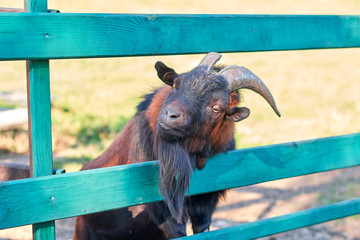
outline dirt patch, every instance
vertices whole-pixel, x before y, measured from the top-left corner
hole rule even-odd
[[[360,166],[347,169],[339,170],[323,173],[274,181],[251,186],[233,189],[229,193],[227,198],[218,208],[213,217],[212,230],[235,225],[243,223],[282,215],[347,199],[354,198],[359,195],[351,189],[359,189],[360,185],[358,180],[360,176]],[[298,239],[311,240],[316,239],[320,240],[329,239],[360,239],[360,217],[354,216],[338,220],[271,236],[261,239],[265,240],[282,239]]]

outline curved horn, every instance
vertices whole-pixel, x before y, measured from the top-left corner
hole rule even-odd
[[[280,117],[281,115],[277,107],[274,99],[270,91],[258,76],[257,76],[248,69],[244,67],[240,67],[235,65],[224,68],[217,74],[224,77],[228,80],[229,84],[229,89],[231,92],[243,88],[252,90],[256,92],[262,96],[270,105],[278,116]]]
[[[215,52],[210,52],[205,56],[199,64],[198,66],[203,66],[206,70],[207,71],[211,70],[213,66],[214,66],[216,62],[220,60],[221,56],[219,53]]]

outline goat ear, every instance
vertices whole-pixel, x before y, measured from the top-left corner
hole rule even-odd
[[[174,80],[178,74],[176,73],[174,69],[167,67],[163,62],[159,61],[155,63],[155,69],[157,70],[157,74],[160,79],[166,84],[170,86],[173,86]]]
[[[227,112],[225,117],[226,119],[234,122],[238,122],[247,118],[250,114],[250,110],[248,108],[244,107],[233,107]]]

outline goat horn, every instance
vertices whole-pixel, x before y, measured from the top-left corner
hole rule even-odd
[[[220,60],[221,56],[219,53],[215,52],[210,52],[205,56],[199,64],[198,66],[202,66],[205,67],[206,71],[210,71],[215,64],[216,62]]]
[[[249,89],[261,95],[270,105],[278,116],[280,117],[281,115],[277,107],[274,99],[270,91],[258,76],[257,76],[248,69],[244,67],[240,67],[235,65],[224,68],[217,74],[225,77],[229,83],[229,88],[230,92],[240,89],[244,88]]]

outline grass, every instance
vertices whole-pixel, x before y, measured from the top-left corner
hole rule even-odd
[[[264,80],[271,90],[283,115],[279,119],[261,97],[247,90],[243,91],[243,105],[249,107],[251,111],[250,117],[237,125],[237,148],[251,147],[260,145],[359,132],[360,124],[356,117],[360,112],[360,85],[358,78],[360,71],[356,64],[360,59],[360,49],[344,49],[340,50],[321,50],[253,53],[224,54],[222,62],[228,64],[237,64],[247,66]],[[179,72],[187,71],[196,65],[203,55],[192,55],[188,56],[175,56],[124,58],[61,60],[51,61],[51,91],[53,98],[52,104],[53,148],[57,156],[65,157],[80,157],[82,153],[86,159],[97,157],[111,142],[124,125],[134,115],[136,106],[141,100],[142,96],[162,84],[157,78],[153,65],[159,59],[174,67]],[[0,91],[25,90],[25,81],[17,72],[18,62],[0,62],[0,71],[13,67],[14,74],[6,81],[0,77]],[[24,152],[27,148],[26,137],[21,137],[19,142],[7,135],[6,139],[0,141],[0,146],[9,146],[9,140],[12,144],[9,151]]]
[[[322,50],[254,53],[224,54],[222,62],[228,64],[237,64],[247,66],[264,80],[273,93],[282,114],[281,118],[277,117],[263,99],[250,91],[244,90],[243,105],[251,109],[250,117],[237,125],[237,144],[238,148],[351,133],[360,131],[360,123],[356,118],[360,112],[360,89],[358,79],[360,71],[356,64],[360,59],[360,49],[343,49],[341,50]],[[52,107],[53,135],[54,149],[60,156],[64,153],[77,156],[77,152],[84,152],[93,157],[98,156],[135,112],[136,105],[140,102],[142,96],[161,84],[153,68],[153,64],[159,59],[174,67],[179,72],[187,71],[197,64],[203,55],[192,55],[188,56],[179,56],[97,59],[65,60],[51,61],[51,90],[53,98]],[[11,79],[0,78],[1,91],[25,90],[25,80],[15,73]],[[17,62],[0,62],[0,72],[3,67],[9,69],[13,63],[13,73],[17,72]],[[311,59],[312,65],[307,63]]]
[[[0,110],[13,109],[18,107],[19,105],[14,103],[10,103],[5,101],[0,98]]]

